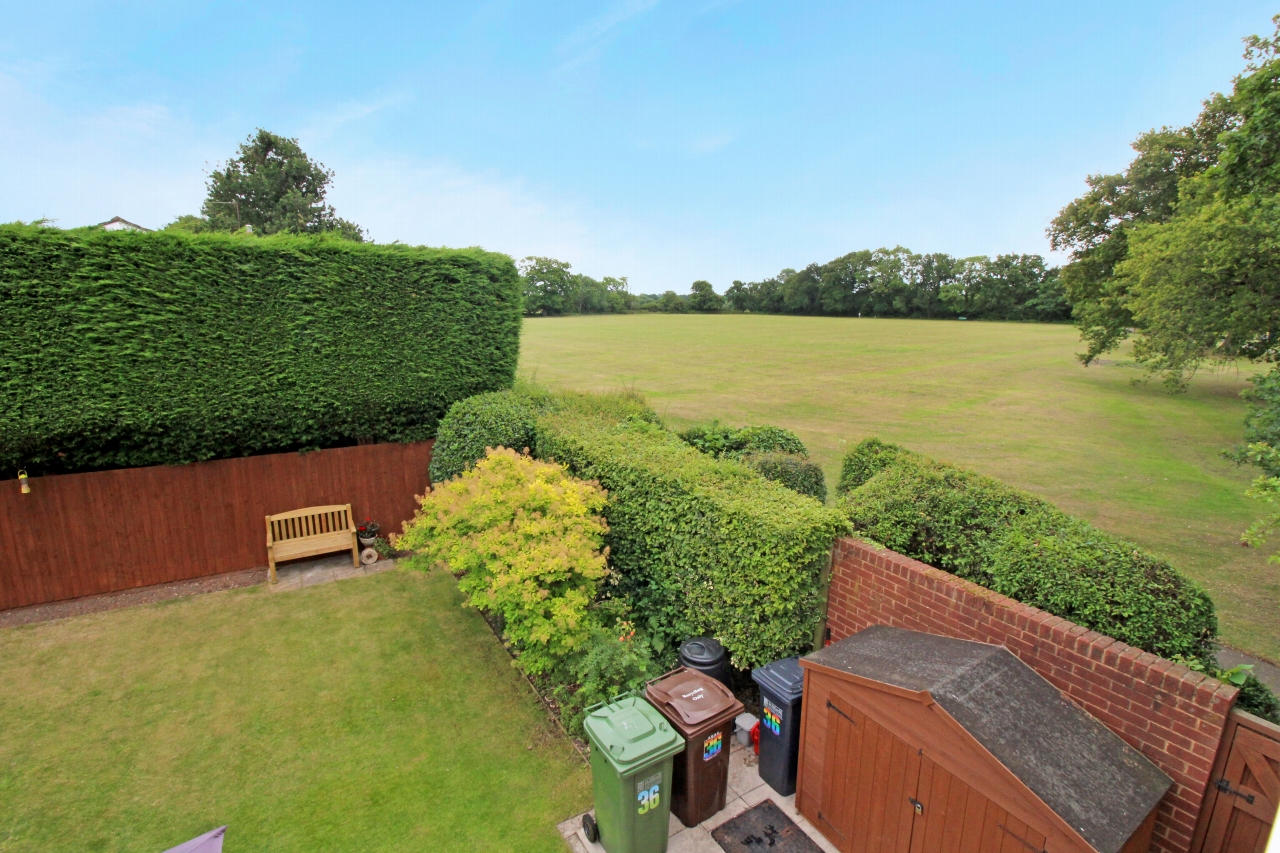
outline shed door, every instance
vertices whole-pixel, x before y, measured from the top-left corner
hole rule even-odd
[[[920,804],[920,812],[914,823],[910,853],[1042,853],[1046,837],[1035,832],[974,789],[934,763],[928,757],[921,757],[918,790],[915,798]]]
[[[921,758],[918,752],[832,693],[826,704],[827,721],[821,806],[818,811],[819,827],[844,853],[910,853],[914,810],[912,803],[919,777]]]
[[[829,695],[826,707],[827,720],[821,805],[817,813],[819,828],[844,853],[1042,853],[1046,840],[967,784],[958,779],[834,694]]]

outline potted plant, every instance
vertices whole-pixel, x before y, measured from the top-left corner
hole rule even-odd
[[[365,547],[369,547],[373,545],[378,536],[381,527],[371,519],[367,519],[357,527],[357,537],[361,545]]]

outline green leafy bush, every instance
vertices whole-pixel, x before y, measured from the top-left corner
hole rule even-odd
[[[808,649],[821,609],[820,577],[835,537],[848,528],[838,513],[761,477],[741,463],[701,454],[659,425],[633,415],[619,422],[615,414],[597,414],[587,401],[577,407],[539,417],[537,456],[563,463],[578,476],[598,481],[609,493],[606,515],[614,585],[609,594],[627,599],[639,628],[650,638],[656,652],[668,655],[683,638],[711,634],[726,645],[734,667],[751,667]]]
[[[435,486],[424,498],[420,509],[395,542],[396,547],[416,551],[460,576],[459,586],[472,606],[502,616],[506,640],[515,651],[520,668],[533,675],[551,672],[585,649],[598,626],[589,611],[600,582],[608,573],[603,539],[608,527],[600,515],[607,497],[597,484],[574,479],[563,467],[503,448],[493,450],[460,476]]]
[[[1166,658],[1178,654],[1207,660],[1213,653],[1217,624],[1213,603],[1206,593],[1175,571],[1166,561],[1053,508],[1016,518],[988,551],[988,563],[981,571],[986,587]]]
[[[841,476],[836,488],[837,495],[842,495],[861,486],[878,473],[894,464],[900,457],[920,462],[928,461],[925,457],[892,444],[886,443],[874,437],[862,441],[848,452],[842,461]]]
[[[742,458],[748,454],[782,453],[794,454],[807,458],[807,449],[795,433],[783,428],[766,425],[749,426],[738,428],[721,425],[717,420],[709,425],[692,427],[680,433],[680,438],[703,453],[717,457]]]
[[[520,281],[510,257],[474,249],[454,250],[362,244],[330,237],[199,235],[178,232],[138,233],[0,225],[0,469],[26,468],[34,474],[165,464],[376,441],[419,441],[435,436],[438,421],[456,400],[510,386],[517,363],[521,310]]]
[[[787,453],[764,453],[745,456],[743,460],[748,466],[767,479],[777,482],[800,494],[812,497],[821,502],[826,502],[827,492],[824,474],[820,466],[797,454]]]
[[[1207,594],[1163,560],[1062,512],[1046,501],[974,472],[941,463],[871,438],[852,450],[843,465],[841,506],[858,535],[1009,596],[1166,658],[1176,655],[1211,662],[1218,621]]]
[[[658,424],[658,418],[637,395],[627,393],[590,395],[566,390],[553,394],[538,386],[525,382],[517,382],[513,388],[481,394],[456,402],[440,422],[429,470],[432,482],[441,482],[459,475],[484,456],[487,448],[506,447],[520,451],[534,446],[537,419],[540,414],[555,411],[588,411],[620,421],[630,417]]]
[[[567,727],[576,734],[581,734],[586,709],[597,703],[606,701],[628,691],[642,692],[646,681],[661,674],[654,661],[650,645],[644,637],[637,635],[627,622],[612,628],[598,627],[593,633],[581,654],[574,657],[567,665],[568,681],[557,684],[553,691]]]
[[[1249,673],[1240,685],[1240,691],[1237,697],[1236,708],[1248,712],[1274,723],[1280,724],[1280,698],[1253,674]]]
[[[531,394],[509,391],[496,391],[470,397],[454,403],[440,423],[432,453],[429,472],[433,483],[439,483],[462,474],[484,456],[487,448],[507,447],[518,451],[533,447],[539,403]]]

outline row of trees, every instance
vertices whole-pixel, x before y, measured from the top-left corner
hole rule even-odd
[[[523,282],[525,314],[553,316],[565,314],[624,313],[637,309],[637,298],[629,292],[627,278],[606,277],[598,281],[586,275],[572,273],[569,263],[550,258],[533,256],[524,258],[518,265]]]
[[[669,291],[659,295],[629,293],[626,277],[597,280],[571,272],[570,264],[544,257],[525,258],[520,265],[525,285],[525,308],[528,315],[646,311],[671,313],[733,311],[811,315],[945,318],[964,317],[973,319],[1059,321],[1069,318],[1070,310],[1056,269],[1047,266],[1039,255],[1007,255],[959,259],[940,253],[921,255],[899,248],[856,251],[823,265],[812,264],[800,271],[789,269],[761,282],[734,282],[722,297],[707,280],[694,281],[688,296]]]
[[[987,257],[957,258],[943,253],[917,254],[901,247],[853,252],[822,265],[812,264],[800,271],[786,269],[768,280],[746,283],[735,281],[725,294],[726,303],[734,310],[807,315],[943,318],[964,317],[972,319],[1060,321],[1071,315],[1056,269],[1047,266],[1039,255],[1001,255],[993,259]]]

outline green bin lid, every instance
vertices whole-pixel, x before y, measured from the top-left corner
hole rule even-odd
[[[644,764],[660,760],[684,749],[684,739],[650,703],[637,696],[629,695],[617,699],[591,711],[584,721],[584,726],[593,750],[599,750],[619,775],[626,775]]]

